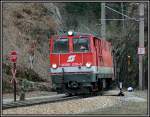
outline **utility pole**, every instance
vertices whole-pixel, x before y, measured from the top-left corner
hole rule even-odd
[[[106,37],[106,22],[107,21],[103,20],[102,19],[105,19],[105,3],[101,3],[101,35],[101,36],[104,40]]]
[[[122,22],[122,26],[121,30],[122,28],[121,33],[121,39],[124,40],[124,34],[125,36],[124,32],[125,34],[124,30],[124,16],[122,15],[122,17],[121,18],[123,19]],[[123,2],[121,2],[121,12],[122,14],[124,13],[123,6]],[[122,83],[124,78],[120,77],[119,78],[119,83],[123,84]],[[125,66],[123,67],[125,68]],[[124,70],[125,70],[126,69],[124,69]]]
[[[140,3],[139,8],[139,13],[140,17],[139,20],[140,18],[139,29],[139,48],[144,48],[144,4],[142,3]],[[143,80],[144,82],[143,73],[143,54],[139,54],[139,89],[142,90],[143,90]]]
[[[105,3],[101,3],[101,35],[102,39],[106,39],[106,27],[105,14]],[[103,84],[103,88],[106,88],[106,80],[104,79],[102,80]],[[104,20],[103,21],[103,19],[104,19]]]
[[[124,33],[125,25],[125,19],[123,15],[122,16],[122,38],[124,38],[124,36],[125,34],[124,35],[125,31]],[[123,2],[121,2],[122,14],[124,14],[124,9]]]

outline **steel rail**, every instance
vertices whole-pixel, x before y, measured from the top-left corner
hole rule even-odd
[[[98,96],[122,96],[124,95],[119,95],[120,92],[119,91],[114,93],[109,92],[111,93],[106,92],[108,91],[104,91],[100,93],[96,93],[96,95],[92,94],[84,95],[72,96],[68,96],[64,94],[62,94],[51,96],[44,96],[43,98],[43,96],[36,98],[35,97],[27,99],[24,101],[8,102],[3,103],[5,102],[3,102],[2,106],[2,110],[8,109],[11,108],[24,107],[37,105],[42,104],[53,103],[57,102],[61,102],[74,99],[78,99],[91,97]]]
[[[37,99],[31,100],[19,101],[13,102],[2,104],[2,110],[3,110],[11,108],[24,107],[36,105],[40,104],[53,103],[57,102],[70,100],[73,99],[78,99],[81,97],[77,96],[72,96],[68,97],[70,96],[67,96],[63,97],[58,97],[56,98],[52,97],[54,98]]]

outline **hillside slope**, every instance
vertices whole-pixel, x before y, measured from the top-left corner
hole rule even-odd
[[[3,6],[3,79],[4,89],[5,91],[5,86],[9,86],[10,82],[11,76],[10,68],[11,64],[8,58],[8,55],[11,50],[16,50],[18,54],[17,67],[17,79],[23,79],[23,78],[34,81],[46,81],[50,79],[48,74],[49,58],[48,59],[49,55],[48,56],[49,50],[49,41],[48,34],[52,35],[52,34],[56,33],[59,29],[61,24],[61,17],[59,11],[59,9],[52,3],[4,3]],[[32,70],[29,69],[29,50],[34,40],[35,44],[35,57]]]

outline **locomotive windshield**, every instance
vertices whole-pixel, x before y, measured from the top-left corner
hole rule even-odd
[[[68,39],[61,39],[57,40],[54,40],[54,44],[53,53],[68,53],[69,51],[69,44]]]
[[[89,39],[87,38],[74,38],[73,41],[73,46],[74,52],[88,52],[89,50]]]

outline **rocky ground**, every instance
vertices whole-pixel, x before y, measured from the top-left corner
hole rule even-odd
[[[3,110],[3,114],[89,114],[113,114],[147,114],[147,92],[145,91],[136,91],[132,92],[125,92],[125,96],[124,97],[112,96],[104,95],[106,96],[98,96],[86,98],[72,100],[68,101],[52,103],[48,104],[37,105],[28,107],[24,107],[11,109]],[[107,93],[116,93],[119,91],[111,92],[111,91]]]

